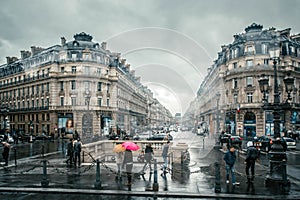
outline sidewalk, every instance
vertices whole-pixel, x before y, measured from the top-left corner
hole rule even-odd
[[[225,182],[225,170],[222,151],[212,149],[211,147],[215,142],[211,140],[206,140],[204,149],[197,144],[190,146],[189,153],[190,151],[191,162],[187,168],[178,169],[164,175],[160,169],[160,165],[163,160],[158,156],[157,174],[158,192],[153,191],[154,175],[147,170],[143,177],[139,174],[144,164],[135,162],[133,170],[134,174],[131,189],[131,194],[137,194],[141,195],[145,194],[170,195],[195,196],[199,195],[199,198],[205,196],[209,198],[217,196],[220,198],[241,198],[243,199],[259,197],[269,197],[274,194],[264,186],[264,178],[268,171],[266,167],[256,164],[256,177],[252,188],[246,184],[245,169],[243,154],[241,153],[237,160],[236,165],[237,181],[241,183],[240,186],[234,188]],[[65,162],[65,155],[61,152],[44,155],[48,162],[47,172],[49,183],[49,189],[59,189],[61,191],[65,190],[66,192],[75,190],[82,193],[95,189],[96,175],[96,170],[95,163],[84,163],[80,168],[68,167]],[[12,163],[6,168],[0,167],[0,192],[4,189],[12,186],[17,190],[22,190],[22,188],[32,188],[44,190],[41,186],[41,182],[43,179],[43,170],[40,156],[19,160],[17,168]],[[116,176],[115,172],[116,164],[112,162],[106,162],[100,165],[101,173],[100,183],[101,185],[101,192],[111,193],[115,191],[116,193],[128,192],[129,188],[124,184],[127,179],[125,172],[122,177],[122,181],[116,180]],[[217,160],[221,165],[221,194],[215,194],[214,189],[215,185],[214,164]],[[291,181],[291,194],[284,197],[288,198],[293,198],[300,195],[299,183]],[[247,195],[249,194],[256,194],[252,197]]]

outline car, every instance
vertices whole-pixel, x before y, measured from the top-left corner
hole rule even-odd
[[[109,134],[111,135],[107,135],[109,141],[110,140],[118,140],[119,138],[119,136],[114,134]]]
[[[269,152],[271,148],[272,143],[272,139],[270,137],[263,135],[265,136],[261,136],[256,139],[253,140],[254,146],[255,146],[261,150],[267,152]]]
[[[152,136],[147,138],[147,140],[164,140],[167,136],[169,140],[173,140],[173,138],[170,134],[166,135],[168,134],[153,134]]]
[[[4,139],[4,135],[0,135],[0,141],[1,143]]]
[[[286,145],[287,150],[293,149],[294,151],[296,148],[296,141],[294,139],[287,137],[282,137],[283,141],[287,144]]]
[[[10,143],[14,143],[14,139],[9,133],[8,135],[7,142]]]
[[[238,145],[239,148],[241,148],[242,144],[243,138],[239,136],[230,136],[229,139],[229,144],[233,146]]]
[[[221,144],[221,146],[225,143],[229,143],[229,139],[231,136],[231,134],[229,134],[223,133],[225,134],[221,134],[219,140]]]
[[[139,140],[140,138],[141,137],[137,134],[136,133],[133,137],[133,140]]]
[[[36,137],[35,135],[35,140],[51,140],[52,139],[51,136],[47,135],[44,133],[40,134],[39,133]]]

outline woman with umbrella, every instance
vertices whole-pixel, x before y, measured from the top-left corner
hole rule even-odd
[[[115,153],[116,151],[116,155],[115,159],[116,157],[117,170],[117,174],[116,178],[117,180],[120,179],[121,181],[121,169],[124,158],[124,152],[126,149],[121,145],[123,144],[117,144],[113,150],[114,150]]]
[[[126,150],[124,156],[123,164],[123,168],[124,168],[126,164],[127,181],[126,185],[131,186],[132,181],[132,177],[133,159],[132,150],[134,150],[134,151],[139,149],[139,146],[132,142],[126,142],[122,143],[122,145]]]

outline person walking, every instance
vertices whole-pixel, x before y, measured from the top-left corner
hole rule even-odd
[[[132,151],[127,149],[126,150],[124,154],[124,158],[122,167],[123,169],[126,165],[127,181],[128,182],[124,185],[131,186],[132,182],[132,174],[133,162],[133,158]]]
[[[234,186],[239,184],[240,183],[236,182],[235,176],[235,172],[234,165],[236,160],[236,156],[235,149],[233,146],[230,146],[228,151],[224,154],[224,158],[223,158],[225,162],[226,172],[226,183],[229,184],[229,175],[231,172],[232,180],[232,185],[234,185]]]
[[[145,149],[145,160],[146,162],[143,167],[142,172],[143,173],[145,173],[145,170],[147,166],[148,164],[150,168],[150,173],[152,172],[151,161],[153,157],[154,154],[153,149],[151,145],[151,143],[148,143]]]
[[[77,163],[78,161],[78,165],[80,168],[81,161],[80,157],[82,144],[79,138],[76,140],[75,139],[74,146],[74,164],[76,167]]]
[[[67,156],[69,156],[67,160],[66,161],[67,164],[72,165],[72,164],[74,160],[74,148],[73,139],[70,139],[69,143],[67,145]]]
[[[163,172],[167,172],[166,171],[168,164],[168,154],[170,143],[169,139],[168,141],[167,139],[167,143],[164,144],[162,148],[162,155],[164,163],[162,168]]]
[[[124,158],[124,152],[117,152],[116,155],[117,173],[116,179],[122,180],[121,179],[121,169]]]
[[[9,143],[6,142],[2,142],[3,148],[2,156],[5,162],[5,166],[8,166],[8,161],[9,155],[10,147]]]
[[[247,183],[251,183],[254,179],[255,173],[255,162],[256,160],[259,156],[259,152],[257,148],[255,147],[253,142],[251,141],[250,140],[247,144],[247,150],[245,162],[246,166],[245,171],[246,171],[247,179]],[[251,177],[249,171],[251,169]]]

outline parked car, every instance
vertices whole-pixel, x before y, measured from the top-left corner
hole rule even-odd
[[[286,146],[287,150],[291,149],[295,150],[296,148],[296,141],[294,139],[287,137],[282,137],[282,138],[286,144]]]
[[[44,133],[40,134],[36,136],[35,135],[35,140],[51,140],[52,139],[50,135],[45,135],[47,134]]]
[[[230,136],[229,139],[229,144],[235,146],[233,145],[238,145],[240,149],[242,145],[243,138],[239,136]]]
[[[14,143],[14,139],[9,133],[8,135],[7,142],[10,143]]]
[[[167,137],[165,136],[168,136],[169,140],[173,140],[173,138],[170,134],[166,135],[168,134],[154,134],[150,137],[146,139],[149,140],[163,140]]]
[[[110,140],[118,140],[119,138],[119,136],[114,134],[115,135],[110,134],[112,135],[107,135],[109,141]]]
[[[139,140],[140,138],[141,137],[137,134],[136,133],[133,137],[133,140]]]
[[[224,133],[226,134],[221,134],[219,140],[221,144],[221,146],[226,143],[229,143],[229,139],[231,136],[231,134],[228,134]]]
[[[262,136],[258,137],[259,138],[253,140],[254,146],[255,146],[261,150],[267,152],[269,152],[271,149],[272,139],[270,137],[266,136]]]
[[[0,141],[1,143],[4,139],[4,135],[0,135]]]

